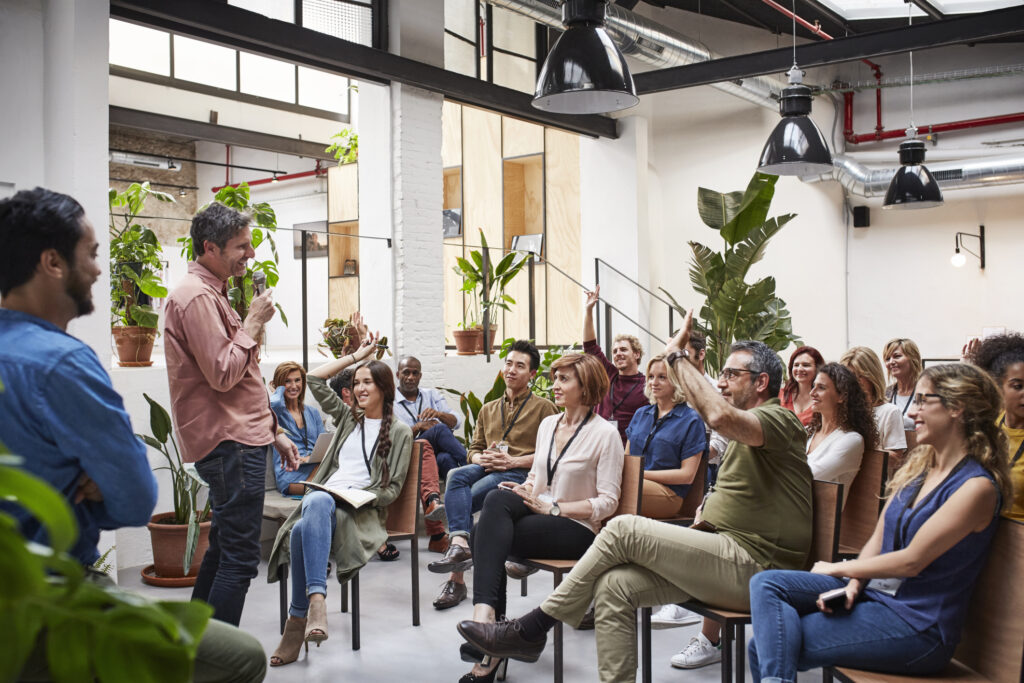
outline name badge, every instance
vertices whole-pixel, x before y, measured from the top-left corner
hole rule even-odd
[[[537,496],[537,498],[540,502],[547,503],[553,503],[554,501],[553,497],[548,493],[542,493]]]
[[[902,584],[904,579],[898,578],[876,578],[870,580],[866,588],[875,590],[894,597]]]

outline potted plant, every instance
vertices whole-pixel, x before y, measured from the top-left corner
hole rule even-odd
[[[471,294],[471,302],[464,312],[462,329],[455,332],[457,350],[461,340],[472,335],[475,343],[475,353],[483,353],[483,329],[480,322],[486,314],[490,335],[489,344],[493,347],[499,311],[511,311],[510,305],[517,301],[504,292],[510,283],[522,270],[531,256],[516,252],[510,252],[502,257],[495,266],[488,257],[486,263],[482,253],[490,253],[486,238],[481,228],[480,233],[482,251],[470,250],[469,259],[458,257],[454,271],[464,279],[461,291]],[[460,350],[458,355],[470,355]],[[470,330],[470,335],[459,334]]]
[[[167,465],[153,469],[169,471],[171,475],[174,505],[173,511],[153,515],[147,527],[150,532],[155,564],[142,569],[142,580],[153,585],[174,587],[194,585],[197,573],[208,546],[208,539],[211,523],[209,519],[209,500],[199,509],[199,491],[205,485],[191,464],[183,464],[173,433],[172,422],[167,410],[144,392],[144,397],[150,406],[150,423],[152,435],[136,435],[166,458]],[[168,442],[173,449],[173,456],[168,446]]]
[[[325,350],[330,352],[335,359],[353,353],[360,347],[361,341],[357,328],[346,319],[326,319],[321,333],[323,340],[317,347],[319,352],[326,356]],[[390,357],[391,353],[387,346],[388,341],[386,336],[381,336],[377,342],[376,360],[381,360],[386,352]]]
[[[136,218],[142,211],[146,201],[151,196],[162,202],[175,202],[169,194],[152,190],[148,182],[131,184],[122,193],[110,188],[108,196],[109,208],[111,307],[112,329],[121,366],[147,366],[153,364],[150,359],[157,330],[159,316],[151,304],[151,299],[167,297],[167,290],[160,277],[163,265],[161,245],[152,230],[136,222]]]

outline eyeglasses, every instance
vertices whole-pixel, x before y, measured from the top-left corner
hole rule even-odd
[[[757,374],[761,374],[755,371],[746,369],[728,368],[724,368],[719,375],[719,380],[724,380],[728,382],[737,377],[742,373]]]
[[[935,398],[944,401],[944,397],[938,394],[932,393],[917,393],[913,395],[912,400],[915,406],[920,407],[924,405],[928,398]]]

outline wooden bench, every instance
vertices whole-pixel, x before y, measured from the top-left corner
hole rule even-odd
[[[942,681],[948,683],[1024,683],[1024,592],[1019,583],[1024,577],[1024,523],[1001,518],[989,557],[972,597],[961,640],[952,663],[939,675],[919,677],[886,674],[833,666],[823,670],[823,681],[829,683],[835,678],[848,683],[916,683],[922,681]]]
[[[856,557],[873,533],[884,504],[883,496],[889,473],[889,454],[884,451],[869,451],[864,454],[860,468],[850,487],[841,518],[839,544],[839,554],[840,558]]]

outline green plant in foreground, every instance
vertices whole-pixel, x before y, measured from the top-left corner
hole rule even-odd
[[[162,248],[155,234],[148,228],[136,222],[149,196],[166,203],[175,201],[171,195],[151,189],[149,183],[131,183],[122,193],[110,188],[108,195],[110,221],[109,226],[110,245],[111,317],[113,325],[157,328],[159,315],[150,305],[138,302],[140,293],[153,298],[165,298],[168,292],[159,275],[163,266]]]
[[[705,299],[694,322],[695,327],[707,336],[706,369],[715,377],[720,372],[733,342],[737,340],[758,340],[778,352],[800,339],[793,333],[791,317],[784,300],[776,296],[776,280],[769,275],[749,285],[745,280],[750,268],[762,258],[769,240],[796,214],[767,218],[777,177],[756,172],[744,191],[721,193],[704,188],[698,189],[698,212],[703,222],[721,235],[726,248],[720,253],[696,241],[688,242],[693,253],[689,270],[691,284]],[[678,312],[685,315],[685,309],[665,288],[660,288],[669,298]]]

